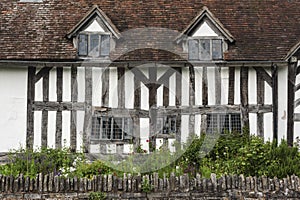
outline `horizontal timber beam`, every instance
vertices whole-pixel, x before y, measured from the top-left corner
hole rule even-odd
[[[241,107],[240,105],[217,105],[215,106],[186,106],[174,107],[162,107],[152,108],[157,110],[157,117],[161,117],[171,115],[191,115],[191,114],[195,115],[199,114],[199,115],[203,114],[212,113],[240,113]],[[102,116],[125,117],[135,117],[148,118],[150,113],[148,110],[136,109],[131,109],[109,108],[96,108],[95,113],[96,116]],[[268,113],[272,112],[272,105],[249,105],[248,107],[250,113]]]
[[[10,66],[21,67],[26,67],[30,66],[37,67],[73,67],[71,66],[78,67],[109,67],[107,66],[114,67],[136,67],[140,65],[152,63],[159,63],[164,65],[168,65],[171,67],[182,67],[188,63],[194,66],[200,66],[204,67],[204,66],[208,67],[216,65],[223,67],[271,67],[274,63],[279,67],[287,67],[289,62],[280,60],[276,61],[218,61],[214,62],[192,61],[181,60],[177,61],[155,61],[151,60],[135,61],[114,61],[116,62],[110,61],[95,61],[73,60],[64,61],[56,60],[50,61],[34,60],[30,61],[26,60],[0,60],[0,67],[6,67]]]
[[[33,104],[33,110],[36,111],[72,111],[70,110],[79,111],[84,111],[85,107],[85,103],[75,102],[77,103],[67,102],[49,102],[35,101]]]

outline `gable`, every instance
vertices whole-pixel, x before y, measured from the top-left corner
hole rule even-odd
[[[212,26],[209,26],[207,22],[203,22],[196,30],[191,36],[193,37],[202,36],[218,36],[218,34],[210,27]]]
[[[71,29],[67,35],[69,39],[77,35],[79,32],[84,31],[94,31],[105,32],[109,32],[115,37],[118,39],[120,38],[120,34],[118,30],[112,22],[108,17],[98,6],[94,6],[91,11],[87,13],[85,17],[84,17]]]
[[[207,7],[204,6],[202,10],[199,14],[199,15],[195,17],[192,21],[180,35],[177,39],[178,42],[182,40],[186,36],[190,37],[197,36],[221,36],[226,39],[230,42],[234,42],[234,39],[230,32],[226,29],[220,21],[209,11]]]
[[[102,26],[99,26],[101,25],[97,22],[96,18],[94,21],[93,19],[93,22],[85,29],[82,31],[91,32],[105,32],[105,31]]]

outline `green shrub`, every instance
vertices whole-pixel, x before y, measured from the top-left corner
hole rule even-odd
[[[31,178],[36,177],[36,175],[40,173],[47,174],[52,172],[56,175],[65,175],[69,173],[75,169],[77,162],[81,162],[83,158],[83,154],[71,153],[68,148],[59,149],[43,148],[35,150],[21,148],[18,150],[14,150],[9,153],[9,163],[5,165],[0,166],[0,174],[17,176],[20,174],[31,177]]]

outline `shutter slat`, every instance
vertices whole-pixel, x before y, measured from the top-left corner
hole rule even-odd
[[[102,35],[101,38],[101,56],[108,56],[110,52],[110,36],[108,35]]]

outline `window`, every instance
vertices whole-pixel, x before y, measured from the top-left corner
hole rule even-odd
[[[166,116],[168,117],[158,118],[157,119],[157,124],[156,129],[158,134],[175,134],[176,132],[176,116]]]
[[[228,131],[231,132],[241,132],[241,119],[240,114],[223,114],[216,113],[212,114],[208,114],[207,117],[207,133],[220,133],[222,134]]]
[[[219,60],[223,58],[223,54],[222,41],[221,39],[190,39],[192,40],[188,40],[188,52],[189,60],[200,60],[204,61],[213,60]]]
[[[78,37],[78,55],[80,56],[97,57],[101,57],[108,56],[110,51],[110,36],[109,34],[89,33],[80,33]]]
[[[115,140],[132,139],[133,131],[133,123],[131,118],[123,118],[103,117],[93,117],[92,126],[92,130],[91,139],[94,140]]]

